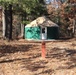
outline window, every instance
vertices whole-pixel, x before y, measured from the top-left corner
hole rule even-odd
[[[42,33],[45,33],[45,28],[42,28]]]

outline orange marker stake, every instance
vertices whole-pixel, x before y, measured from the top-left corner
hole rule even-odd
[[[45,47],[46,49],[45,45],[45,41],[42,41],[42,58],[45,58],[46,56],[46,50]]]

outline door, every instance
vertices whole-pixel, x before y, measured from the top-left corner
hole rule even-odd
[[[47,34],[47,28],[45,27],[41,29],[41,39],[45,40],[47,37],[45,36],[47,36],[46,32]]]

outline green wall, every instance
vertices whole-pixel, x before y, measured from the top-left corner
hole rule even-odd
[[[59,28],[57,27],[47,27],[47,39],[58,39],[59,37]]]
[[[25,27],[25,39],[41,39],[41,34],[40,36],[41,29],[38,25],[37,27]]]

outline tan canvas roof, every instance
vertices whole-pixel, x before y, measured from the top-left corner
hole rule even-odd
[[[39,17],[33,21],[29,24],[26,25],[26,27],[30,27],[39,26],[37,25],[44,27],[53,26],[57,26],[57,27],[59,26],[44,16],[40,17]]]

